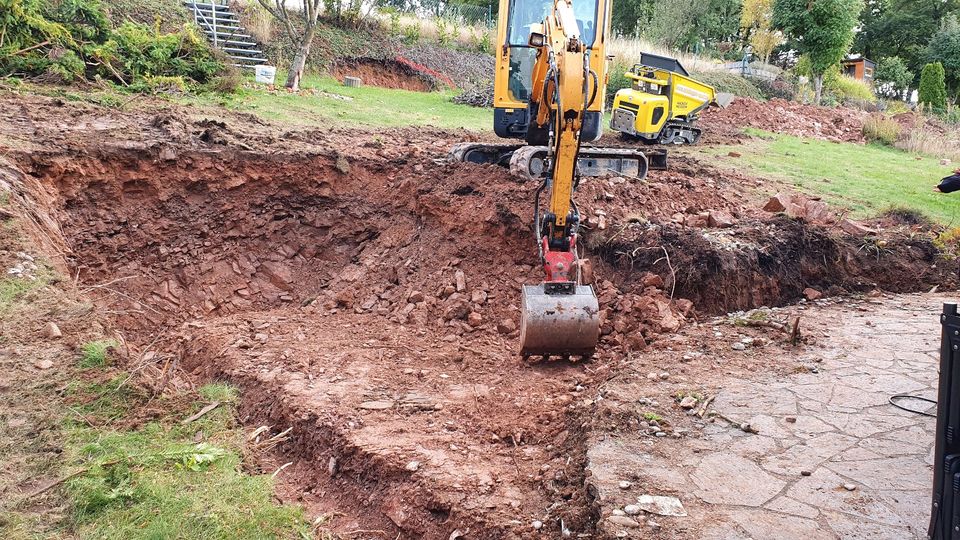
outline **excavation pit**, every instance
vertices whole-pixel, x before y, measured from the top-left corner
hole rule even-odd
[[[783,217],[771,218],[746,210],[742,199],[724,195],[724,185],[689,188],[703,169],[682,166],[644,184],[587,180],[578,195],[585,214],[606,210],[610,223],[583,230],[606,323],[599,353],[593,363],[525,363],[517,355],[520,285],[541,280],[529,225],[534,187],[512,178],[497,167],[444,163],[445,148],[459,136],[444,132],[334,133],[323,140],[315,133],[289,133],[269,151],[238,150],[228,126],[207,123],[179,124],[166,116],[151,124],[182,135],[139,147],[75,148],[20,153],[12,157],[63,236],[69,270],[90,291],[134,350],[135,360],[179,372],[189,381],[228,380],[243,389],[242,421],[250,426],[269,425],[273,434],[293,428],[264,471],[292,462],[278,477],[280,497],[305,504],[312,514],[341,512],[337,530],[383,530],[391,537],[449,538],[457,531],[471,538],[523,537],[532,534],[532,521],[543,522],[543,534],[596,532],[600,511],[585,475],[588,440],[596,424],[631,426],[637,419],[596,417],[596,399],[623,363],[710,314],[796,302],[806,286],[839,293],[874,289],[921,290],[955,279],[922,236],[891,237],[877,253],[863,248],[864,240]],[[696,206],[711,200],[743,215],[738,225],[722,230],[670,225],[671,205]],[[671,369],[681,360],[659,351],[652,369]],[[709,377],[706,368],[689,368],[688,378]],[[759,357],[744,367],[766,365]]]

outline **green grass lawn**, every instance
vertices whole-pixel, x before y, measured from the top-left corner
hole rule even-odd
[[[418,126],[428,125],[443,128],[464,128],[474,130],[491,130],[493,123],[492,109],[479,108],[456,104],[449,100],[456,94],[448,91],[422,92],[389,89],[367,86],[358,88],[346,87],[334,78],[326,76],[306,76],[302,84],[300,94],[288,93],[282,86],[283,74],[277,73],[278,89],[273,91],[251,82],[233,95],[210,94],[185,97],[177,101],[203,106],[223,106],[231,110],[254,113],[264,118],[292,124],[309,126],[352,125],[385,127]]]
[[[929,156],[918,156],[893,148],[875,144],[863,145],[840,143],[748,130],[749,134],[759,137],[743,145],[704,148],[700,151],[716,155],[722,164],[741,169],[746,168],[756,176],[784,181],[793,185],[798,191],[823,197],[828,203],[849,208],[854,219],[872,217],[890,208],[901,207],[917,210],[938,223],[960,227],[960,194],[948,195],[932,191],[941,178],[950,174],[951,167],[939,165],[939,160]],[[726,154],[731,151],[742,153],[742,158],[732,158]]]

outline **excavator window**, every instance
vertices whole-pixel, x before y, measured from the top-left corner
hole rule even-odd
[[[507,46],[509,47],[509,81],[508,86],[512,99],[519,101],[528,101],[532,90],[532,73],[536,58],[536,50],[528,45],[529,36],[533,25],[542,23],[552,10],[556,0],[511,0],[508,18]],[[572,0],[574,13],[577,21],[582,42],[589,48],[593,45],[596,35],[596,25],[598,6],[597,0]]]

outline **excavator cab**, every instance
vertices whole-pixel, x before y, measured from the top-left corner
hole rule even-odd
[[[542,130],[530,129],[531,117],[537,113],[528,107],[533,89],[533,78],[537,49],[529,44],[531,30],[541,25],[554,9],[556,0],[500,0],[498,31],[494,93],[494,130],[499,137],[524,139],[531,144],[546,144],[546,134]],[[591,69],[596,73],[602,86],[606,84],[607,63],[605,49],[610,17],[608,0],[572,0],[573,12],[576,19],[580,38],[590,52]],[[597,141],[602,134],[604,95],[600,95],[585,113],[581,140],[588,142]]]

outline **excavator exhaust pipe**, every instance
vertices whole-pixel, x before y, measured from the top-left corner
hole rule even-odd
[[[521,355],[525,357],[534,356],[561,356],[565,357],[576,356],[587,358],[594,353],[600,335],[600,317],[598,300],[591,286],[577,285],[574,293],[547,293],[544,285],[522,285],[522,310],[520,330]]]

